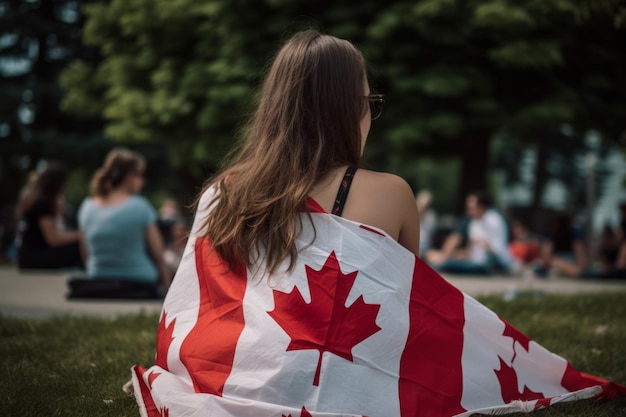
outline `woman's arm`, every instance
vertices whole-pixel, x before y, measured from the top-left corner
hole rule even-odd
[[[167,290],[171,283],[172,279],[170,271],[165,262],[164,255],[164,245],[163,240],[156,224],[157,223],[150,223],[146,229],[146,238],[149,252],[157,267],[161,281],[165,290]]]
[[[48,216],[40,216],[38,223],[43,236],[47,244],[52,247],[59,247],[77,242],[79,238],[79,233],[75,231],[59,231],[56,227],[54,217],[50,215]]]
[[[403,180],[399,183],[397,193],[401,204],[404,209],[404,213],[403,220],[398,238],[398,242],[414,254],[419,257],[420,235],[420,217],[414,199],[413,193],[409,185]]]

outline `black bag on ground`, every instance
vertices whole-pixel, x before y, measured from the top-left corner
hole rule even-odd
[[[159,288],[157,284],[134,281],[115,279],[88,279],[76,277],[70,279],[68,283],[70,290],[67,299],[86,298],[133,299],[161,299]]]

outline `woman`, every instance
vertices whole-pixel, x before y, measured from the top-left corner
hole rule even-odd
[[[416,256],[419,251],[419,218],[413,192],[407,183],[395,175],[358,169],[371,123],[382,112],[382,96],[372,94],[368,84],[363,56],[349,42],[309,30],[295,36],[278,54],[266,78],[256,112],[251,120],[243,146],[232,163],[208,183],[201,194],[192,235],[165,303],[181,300],[187,313],[197,308],[191,296],[187,299],[183,293],[195,285],[190,278],[198,268],[212,268],[213,279],[207,277],[207,283],[236,283],[244,279],[240,271],[260,267],[266,289],[282,280],[289,280],[290,271],[300,270],[303,250],[311,245],[313,234],[318,246],[321,239],[332,237],[332,231],[316,223],[312,231],[310,216],[341,217],[357,228],[353,231],[371,239],[383,238],[396,241]],[[214,353],[228,350],[230,341],[218,341],[229,333],[206,329],[205,335],[215,338],[210,348]],[[219,374],[221,359],[209,353],[202,361],[214,364]],[[206,318],[229,307],[219,305],[200,315]],[[227,299],[226,295],[221,290],[211,293],[214,301]],[[335,248],[339,262],[350,262],[341,249]],[[210,239],[212,246],[197,246]],[[165,360],[161,352],[156,363]],[[167,306],[166,315],[175,314]],[[188,357],[205,356],[198,352]],[[183,316],[176,319],[182,326]],[[213,268],[214,260],[220,264]],[[210,393],[214,387],[206,388]]]
[[[64,202],[63,196],[67,182],[67,172],[60,166],[51,163],[40,173],[33,180],[26,188],[18,206],[19,225],[17,242],[18,246],[18,268],[23,269],[51,269],[71,267],[78,267],[82,266],[78,243],[79,235],[78,231],[67,231],[62,227]]]
[[[157,219],[156,212],[147,200],[139,195],[144,185],[145,160],[141,155],[126,149],[114,149],[107,156],[103,165],[94,175],[91,185],[92,198],[86,199],[79,210],[79,223],[83,238],[83,250],[88,274],[91,278],[124,280],[145,283],[160,284],[167,290],[171,279],[163,258],[164,246],[156,223]]]
[[[199,200],[194,226],[175,278],[165,300],[157,340],[156,365],[147,370],[133,367],[133,388],[143,416],[376,416],[455,415],[465,410],[458,403],[464,386],[460,370],[451,371],[460,362],[459,346],[440,332],[464,322],[460,316],[450,317],[450,311],[462,311],[463,296],[419,260],[419,218],[412,191],[404,180],[389,174],[357,169],[372,121],[381,114],[382,97],[369,91],[363,57],[350,42],[311,31],[296,34],[278,53],[267,75],[243,146],[231,164],[207,184]],[[489,381],[497,384],[496,374]]]

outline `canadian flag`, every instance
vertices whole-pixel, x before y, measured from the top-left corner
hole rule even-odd
[[[381,230],[325,213],[313,200],[309,200],[312,223],[304,213],[297,265],[293,271],[266,276],[262,264],[249,268],[242,266],[229,270],[212,250],[210,240],[199,233],[199,223],[208,213],[199,211],[185,254],[165,301],[159,324],[155,365],[146,370],[136,365],[132,370],[133,385],[142,416],[248,416],[252,417],[359,416],[468,416],[475,413],[494,414],[535,410],[563,401],[626,393],[626,387],[578,372],[566,360],[540,346],[472,298],[458,290]],[[205,194],[201,207],[213,196]]]

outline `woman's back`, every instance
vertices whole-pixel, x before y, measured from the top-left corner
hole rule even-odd
[[[356,171],[341,217],[384,230],[387,234],[415,254],[419,254],[419,218],[413,198],[413,194],[408,184],[401,178],[391,174],[360,169]],[[342,167],[331,171],[330,175],[315,186],[310,196],[327,212],[331,214],[337,192],[343,180],[346,167]]]
[[[158,273],[153,261],[149,257],[146,245],[146,236],[145,232],[148,225],[155,222],[157,216],[155,211],[147,200],[139,195],[129,196],[125,201],[115,205],[102,205],[92,199],[87,199],[83,204],[79,212],[79,223],[83,232],[88,252],[87,271],[90,276],[100,278],[118,278],[157,282]]]

